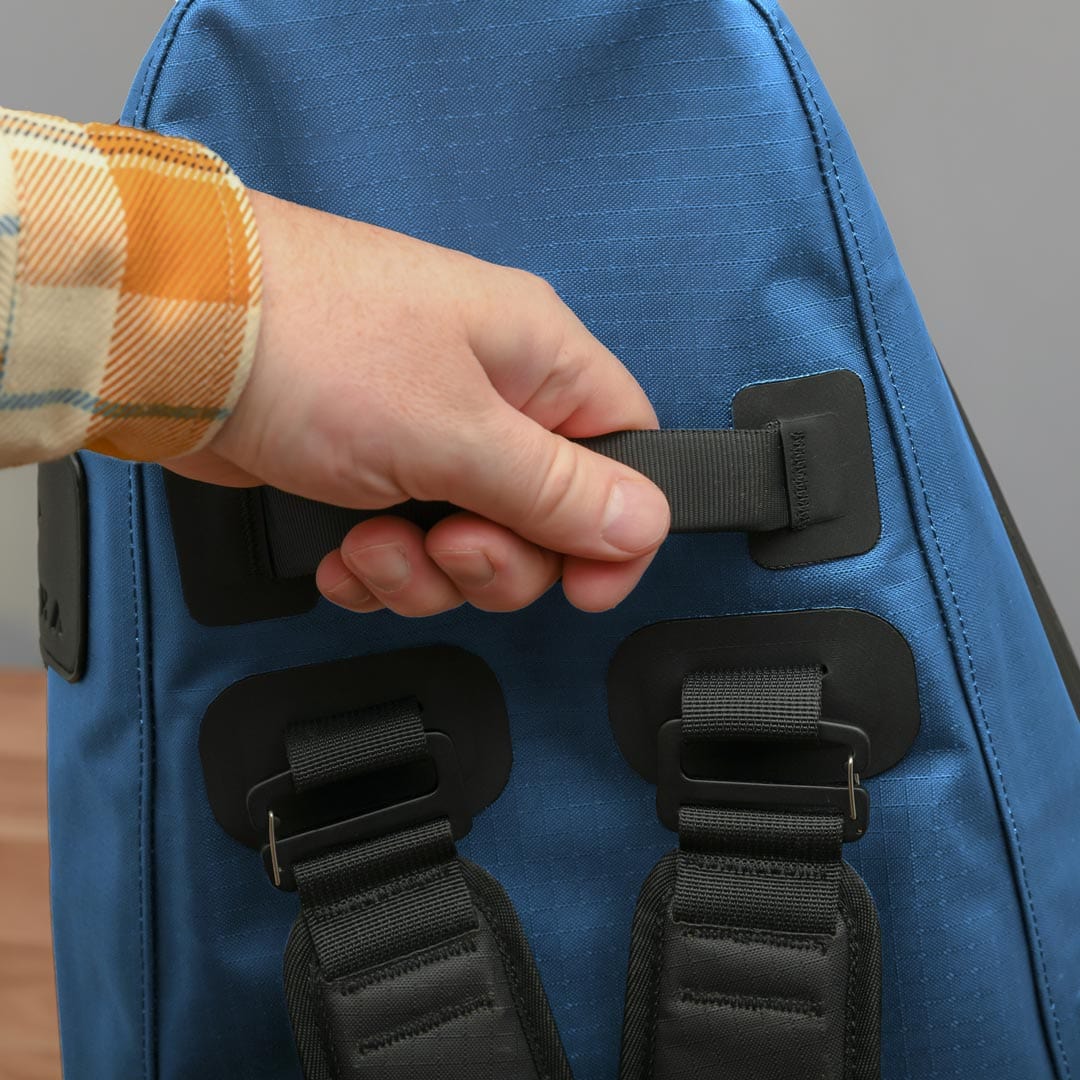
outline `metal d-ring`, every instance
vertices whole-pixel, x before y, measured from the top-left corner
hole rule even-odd
[[[849,803],[849,818],[853,821],[857,820],[857,811],[855,795],[855,789],[860,780],[858,773],[855,772],[854,767],[855,760],[853,752],[847,759],[847,783]]]
[[[281,873],[278,859],[276,831],[278,821],[273,811],[268,809],[268,842],[271,864],[272,876],[275,887],[281,887]]]

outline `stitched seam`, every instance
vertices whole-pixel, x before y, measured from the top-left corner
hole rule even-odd
[[[684,927],[681,931],[681,937],[688,938],[710,940],[727,940],[737,943],[762,944],[777,948],[800,951],[812,951],[824,956],[828,950],[829,944],[826,940],[813,938],[801,939],[780,933],[774,933],[751,931],[741,931],[734,928],[702,926]]]
[[[174,8],[154,56],[147,65],[139,91],[139,100],[136,106],[133,118],[134,125],[145,129],[149,109],[155,93],[158,81],[183,21],[196,5],[197,0],[185,0]]]
[[[139,778],[137,798],[137,832],[141,849],[144,824],[144,788],[146,768],[145,751],[145,705],[142,687],[142,646],[139,625],[138,582],[136,559],[134,515],[134,486],[135,466],[131,464],[128,468],[128,500],[129,552],[131,563],[132,606],[134,637],[136,697],[139,722]],[[140,850],[138,854],[139,946],[141,1001],[141,1037],[143,1052],[143,1076],[148,1076],[149,1055],[148,1028],[148,989],[146,983],[146,939],[144,853]]]
[[[657,906],[657,912],[653,932],[653,945],[654,961],[652,974],[653,994],[651,1013],[647,1027],[648,1034],[647,1039],[645,1076],[650,1080],[654,1077],[656,1042],[656,1031],[659,1007],[660,987],[664,953],[664,927],[666,918],[673,903],[676,890],[677,866],[675,872],[676,876],[671,887],[665,893],[661,901]]]
[[[963,614],[934,519],[924,475],[903,399],[888,352],[880,322],[868,268],[860,239],[843,188],[834,152],[823,114],[801,65],[791,49],[786,34],[781,31],[816,111],[827,146],[838,191],[858,255],[865,281],[876,335],[900,410],[912,455],[932,536],[957,616],[972,683],[984,731],[1002,791],[1002,799],[1015,840],[1020,867],[1020,875],[1029,911],[1055,1035],[1067,1076],[1072,1076],[1062,1038],[1055,1004],[1052,996],[1042,943],[1032,896],[1027,877],[1019,831],[1012,808],[978,681],[972,648]]]
[[[309,969],[312,977],[312,990],[316,1003],[316,1017],[321,1033],[321,1039],[327,1059],[327,1066],[332,1080],[339,1076],[340,1067],[335,1040],[332,1036],[325,996],[328,985],[319,968],[317,956],[313,956]]]
[[[152,643],[148,621],[145,615],[148,600],[143,606],[144,614],[144,667],[146,684],[147,796],[146,857],[149,873],[147,886],[149,981],[149,1048],[151,1074],[158,1076],[157,1016],[158,1012],[156,897],[156,832],[155,807],[157,755],[154,702]],[[147,565],[145,533],[140,529],[140,543],[143,567]],[[136,464],[133,469],[141,484],[142,474]]]
[[[681,990],[680,1002],[715,1009],[729,1009],[756,1012],[771,1012],[820,1019],[824,1013],[821,1003],[807,999],[730,994],[688,987]]]
[[[687,861],[697,869],[716,870],[735,875],[747,877],[777,877],[798,880],[829,882],[832,872],[829,867],[813,864],[801,865],[793,863],[783,863],[693,855],[687,857]]]
[[[881,324],[868,266],[855,222],[849,206],[825,118],[802,65],[783,27],[761,9],[761,0],[751,0],[766,19],[774,36],[782,39],[786,54],[798,73],[817,118],[828,154],[833,176],[846,221],[854,243],[865,285],[875,333],[900,412],[934,543],[957,617],[973,690],[991,758],[1000,785],[1003,804],[1016,847],[1019,877],[1030,917],[1036,952],[1056,1043],[1067,1078],[1072,1076],[1050,982],[1032,894],[1028,881],[1021,840],[979,685],[971,644],[963,614],[934,519],[924,475],[904,402],[888,352]]]
[[[337,992],[341,997],[351,996],[363,990],[440,963],[450,959],[477,952],[478,947],[475,938],[475,930],[469,932],[469,938],[429,951],[358,978],[352,978],[337,988]]]
[[[373,1039],[357,1043],[358,1056],[363,1056],[383,1050],[402,1042],[428,1034],[457,1020],[466,1018],[481,1012],[495,1010],[495,1001],[493,995],[485,994],[456,1005],[450,1005],[427,1014],[412,1023]]]
[[[470,889],[470,893],[477,908],[484,917],[498,948],[518,1017],[530,1051],[539,1080],[549,1080],[550,1074],[547,1068],[547,1062],[542,1052],[540,1034],[534,1026],[534,1018],[525,1006],[517,971],[512,961],[508,947],[504,941],[500,925],[486,899]]]
[[[425,887],[450,876],[453,868],[450,864],[396,879],[385,885],[369,890],[355,899],[321,903],[316,902],[316,906],[320,914],[338,915],[361,912],[373,908],[386,901],[415,889]]]

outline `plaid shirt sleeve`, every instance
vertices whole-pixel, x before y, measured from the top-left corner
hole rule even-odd
[[[246,381],[258,332],[261,276],[254,217],[243,186],[221,159],[199,144],[118,126],[70,123],[61,119],[0,109],[0,466],[47,460],[81,447],[136,460],[158,460],[192,451],[208,441],[229,413]]]

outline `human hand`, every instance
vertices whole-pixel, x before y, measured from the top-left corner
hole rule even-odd
[[[669,513],[665,497],[651,482],[623,465],[567,441],[617,430],[657,427],[656,415],[638,384],[540,278],[366,224],[350,221],[251,192],[265,264],[262,324],[251,376],[230,418],[204,450],[165,463],[190,478],[225,485],[269,484],[299,495],[352,508],[381,509],[411,499],[450,501],[463,509],[428,530],[389,514],[359,523],[317,568],[317,587],[332,602],[365,613],[385,607],[409,616],[432,615],[467,601],[484,610],[507,611],[531,604],[561,576],[566,597],[584,611],[602,611],[620,602],[634,588],[668,531]]]

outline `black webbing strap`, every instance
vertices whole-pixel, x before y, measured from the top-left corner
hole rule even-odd
[[[766,532],[790,526],[791,521],[783,451],[779,424],[763,429],[625,431],[579,441],[589,449],[619,461],[650,478],[664,491],[671,507],[673,532],[725,531]]]
[[[673,916],[679,923],[720,925],[796,933],[832,933],[836,920],[839,874],[842,846],[842,821],[838,812],[809,813],[694,806],[681,808]]]
[[[331,783],[349,776],[372,772],[421,759],[426,754],[427,738],[415,700],[388,703],[359,712],[352,712],[289,726],[286,735],[286,751],[294,786],[300,791]]]
[[[586,447],[620,461],[649,477],[665,492],[671,508],[673,532],[709,532],[726,531],[760,533],[812,524],[812,519],[792,519],[801,503],[789,489],[780,424],[761,429],[625,431],[579,441]],[[264,530],[257,548],[264,573],[273,578],[286,579],[311,575],[324,555],[339,546],[346,533],[359,522],[376,515],[371,511],[349,510],[303,499],[276,489],[261,489]],[[449,504],[408,502],[387,511],[407,518],[426,528],[456,509]]]
[[[779,669],[755,669],[724,671],[706,671],[691,673],[684,679],[681,700],[684,739],[689,741],[732,739],[815,739],[821,715],[822,671],[818,666]]]
[[[540,1080],[569,1080],[570,1073],[536,970],[511,904],[493,878],[458,857],[448,821],[422,821],[386,835],[320,852],[293,864],[301,908],[285,953],[285,990],[305,1080]],[[415,703],[397,702],[376,709],[293,725],[287,733],[288,757],[298,791],[415,761],[424,755],[425,734]]]
[[[685,1080],[714,1074],[728,1080],[876,1080],[879,1074],[880,966],[877,917],[865,885],[842,859],[843,819],[839,810],[819,806],[795,807],[687,805],[679,809],[679,848],[656,867],[645,885],[635,913],[624,1025],[621,1080]],[[718,740],[802,740],[813,738],[820,715],[822,672],[811,668],[694,673],[684,683],[684,745]]]

